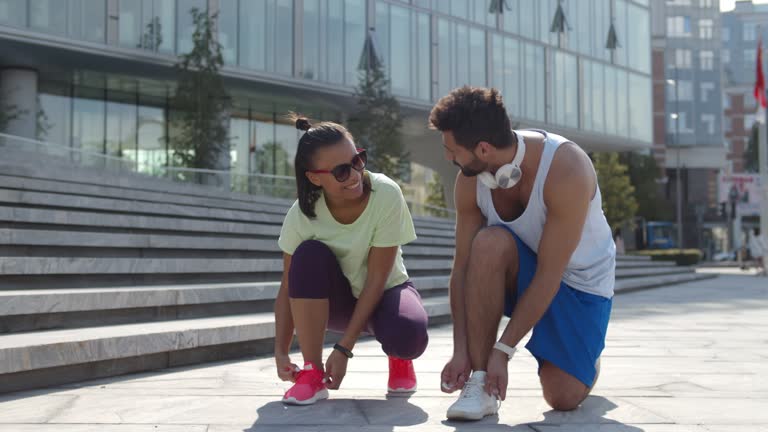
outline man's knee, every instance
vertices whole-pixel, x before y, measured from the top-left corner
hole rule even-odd
[[[563,411],[570,411],[576,409],[581,404],[588,394],[589,390],[582,382],[548,362],[543,362],[540,372],[540,379],[545,400],[554,410]]]
[[[517,254],[517,248],[514,237],[507,229],[500,227],[488,227],[478,232],[473,240],[471,250],[471,255],[480,262],[495,266],[500,262],[515,262],[514,258]]]

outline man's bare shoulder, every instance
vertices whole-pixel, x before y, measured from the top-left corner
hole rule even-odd
[[[593,197],[597,183],[596,174],[591,160],[584,150],[574,143],[570,142],[565,142],[559,146],[554,155],[550,169],[548,174],[544,193],[546,197],[558,197],[562,195],[569,195],[575,192],[583,191],[587,192],[589,197]]]
[[[454,192],[455,204],[458,211],[466,210],[473,211],[478,210],[476,198],[477,196],[477,177],[469,177],[464,175],[459,171],[457,174],[455,183]]]

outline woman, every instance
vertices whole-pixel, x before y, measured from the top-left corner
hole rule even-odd
[[[292,116],[297,128],[305,131],[299,142],[295,159],[295,170],[298,198],[285,217],[278,243],[285,256],[282,282],[275,306],[276,329],[275,358],[279,378],[295,383],[284,395],[283,403],[307,405],[328,397],[327,389],[338,389],[342,382],[357,339],[364,332],[375,336],[389,358],[389,392],[410,392],[416,390],[416,379],[411,360],[421,355],[427,346],[427,315],[418,293],[410,281],[404,265],[400,246],[416,239],[411,217],[399,186],[384,175],[364,171],[367,162],[365,150],[355,148],[353,137],[343,126],[328,121],[313,125],[304,117]],[[322,367],[322,351],[326,328],[344,334]],[[303,369],[292,363],[288,354],[295,328],[304,362]]]

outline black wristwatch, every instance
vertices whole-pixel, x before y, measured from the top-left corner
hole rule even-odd
[[[335,344],[333,348],[338,351],[345,355],[346,357],[351,359],[355,355],[353,355],[352,351],[342,346],[337,343],[338,344]]]

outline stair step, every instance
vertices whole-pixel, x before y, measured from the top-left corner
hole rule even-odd
[[[655,267],[631,268],[616,268],[616,276],[617,280],[624,278],[630,278],[648,276],[657,276],[673,274],[689,273],[694,272],[694,267],[678,266],[670,266]]]
[[[246,301],[271,300],[275,298],[279,289],[280,282],[262,282],[256,283],[174,285],[89,288],[25,290],[10,290],[0,291],[0,316],[21,315],[83,311],[138,308]],[[449,276],[427,276],[410,278],[420,292],[442,289],[447,289]]]
[[[695,271],[690,271],[685,273],[662,275],[655,275],[644,277],[621,279],[616,281],[615,293],[628,292],[643,289],[653,288],[706,279],[717,277],[717,274],[696,273]]]
[[[5,374],[77,364],[132,357],[211,346],[272,338],[275,334],[273,312],[253,314],[108,326],[20,333],[0,336],[0,374]],[[423,304],[430,317],[443,316],[451,313],[447,297],[424,299]]]
[[[136,233],[108,233],[81,231],[67,231],[0,228],[0,245],[17,246],[45,246],[91,248],[116,248],[208,250],[245,251],[257,252],[281,253],[277,243],[277,237],[266,239],[169,235]],[[453,241],[439,243],[430,247],[433,238],[425,237],[403,247],[404,255],[427,256],[453,256]]]
[[[283,203],[246,203],[238,201],[183,197],[175,199],[179,195],[130,190],[81,184],[66,187],[67,183],[53,182],[4,176],[0,176],[0,202],[9,205],[27,205],[106,212],[118,212],[138,215],[181,216],[193,218],[252,222],[256,214],[265,222],[280,224],[293,201],[288,199]],[[415,226],[454,231],[455,224],[454,220],[426,216],[413,217]],[[30,182],[39,188],[44,186],[48,189],[28,190]]]

